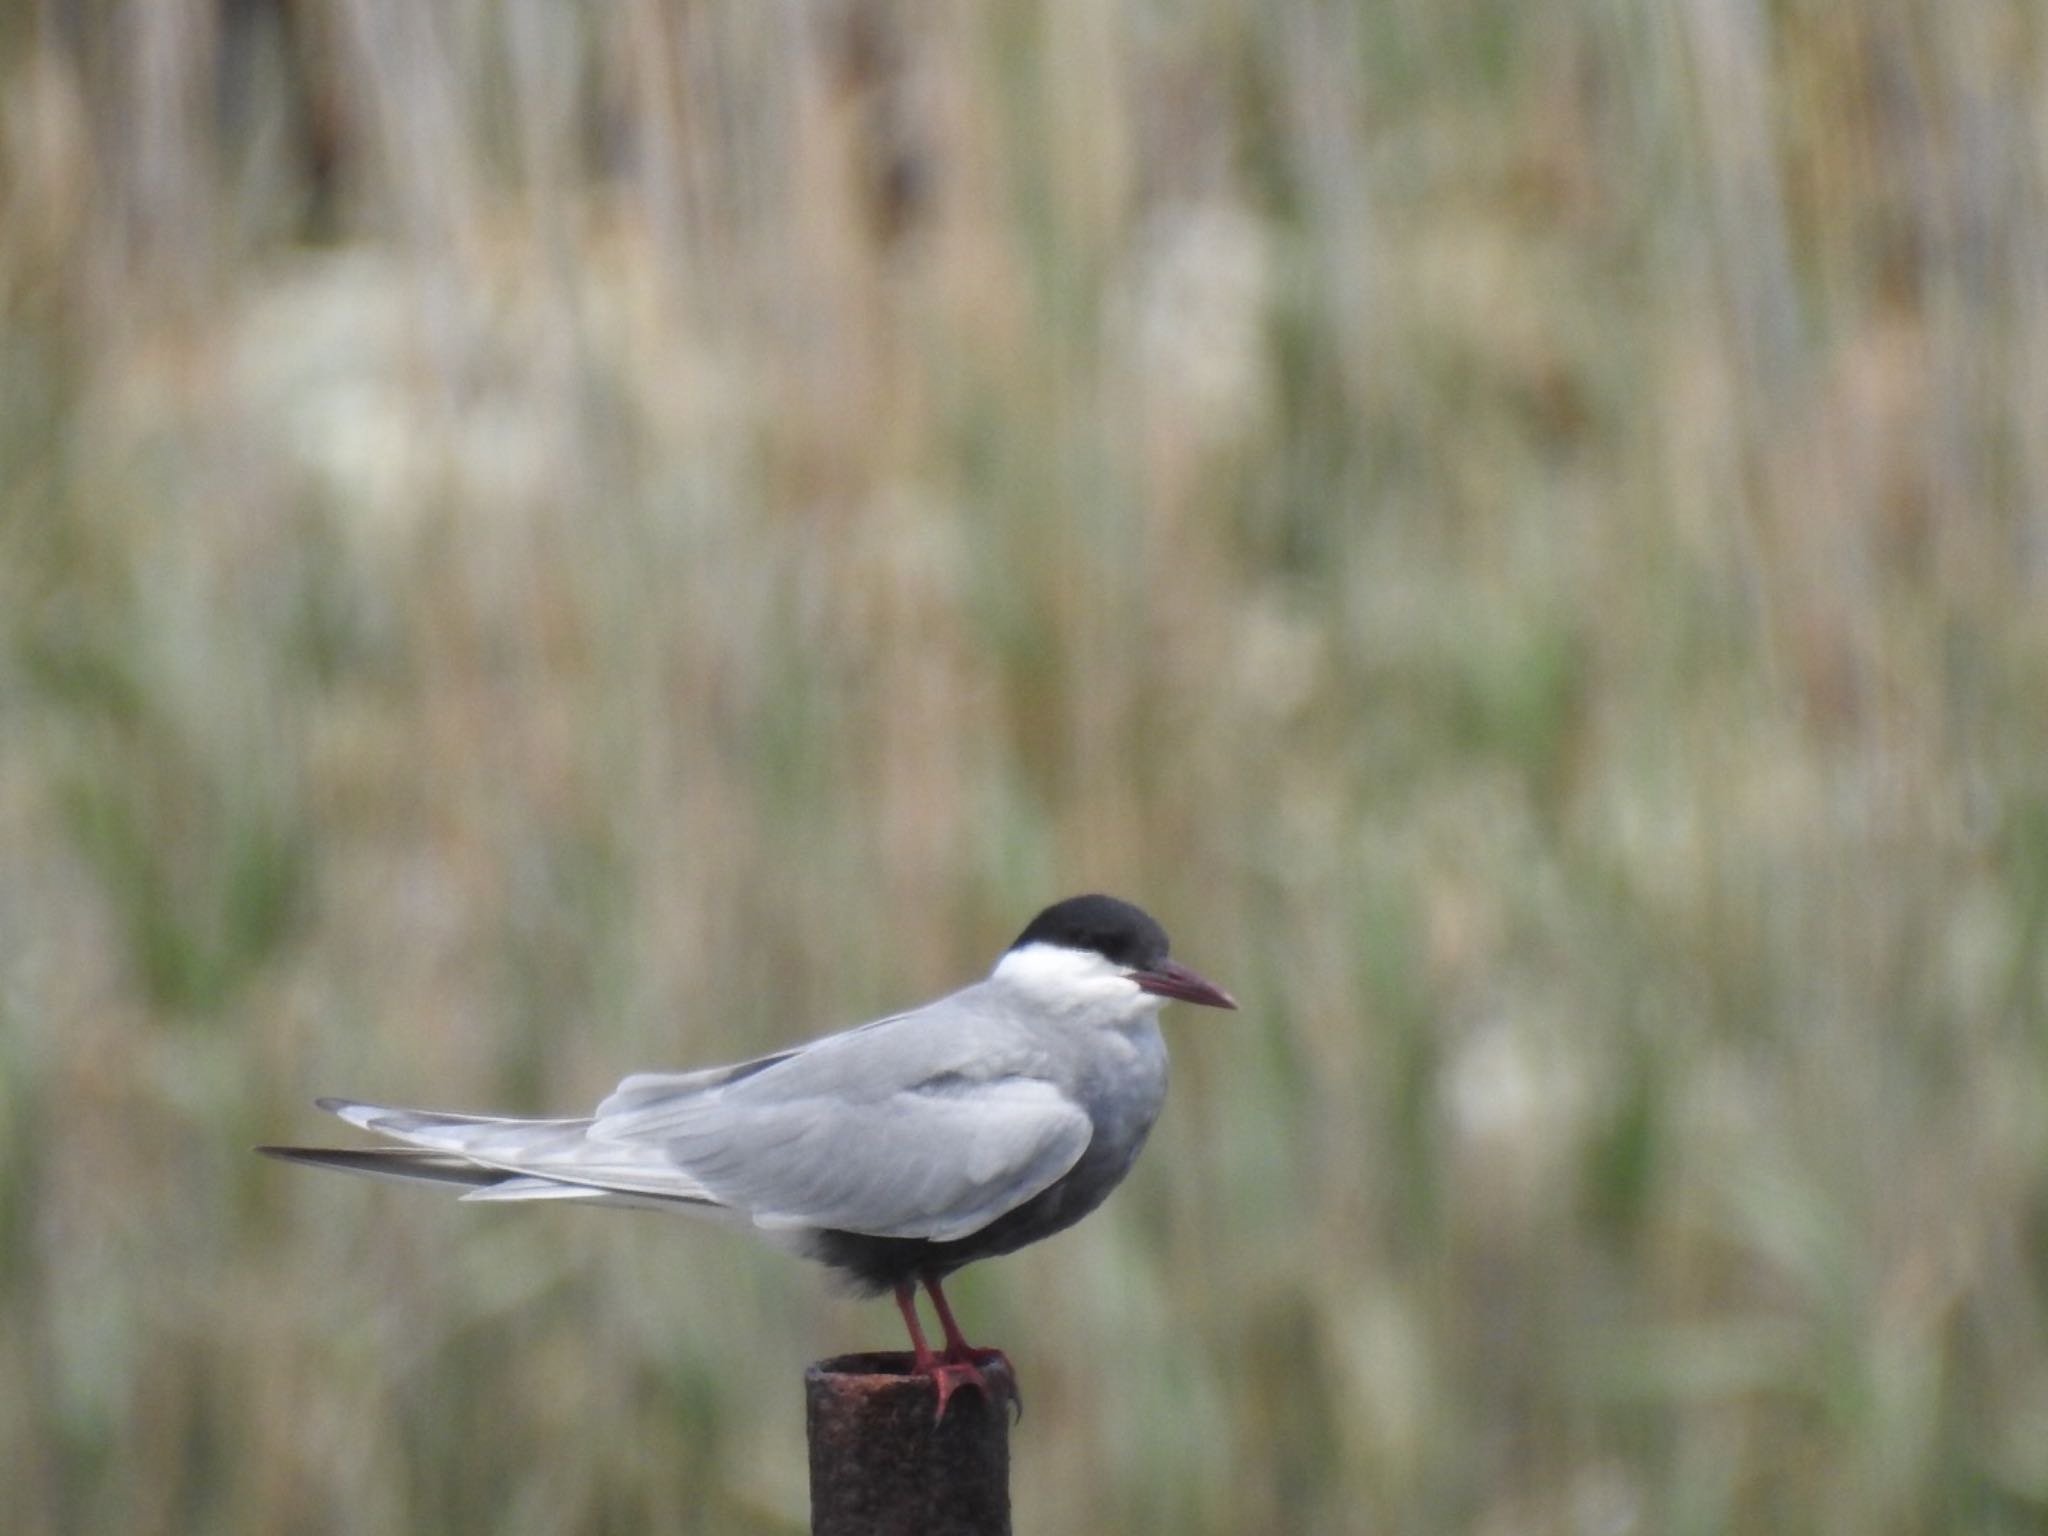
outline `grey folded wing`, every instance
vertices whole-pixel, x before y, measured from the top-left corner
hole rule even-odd
[[[590,1147],[656,1147],[688,1180],[766,1229],[812,1228],[941,1241],[969,1235],[1044,1189],[1073,1167],[1092,1138],[1093,1124],[1085,1111],[1053,1083],[1023,1075],[974,1080],[946,1073],[921,1083],[869,1095],[686,1093],[654,1115],[644,1102],[614,1121],[601,1114],[589,1129]]]
[[[394,1164],[391,1175],[424,1179],[432,1173],[447,1181],[477,1184],[469,1199],[500,1200],[573,1197],[579,1189],[590,1194],[610,1192],[711,1206],[719,1203],[653,1144],[591,1139],[591,1119],[528,1119],[408,1109],[337,1098],[322,1098],[318,1105],[360,1128],[404,1142],[437,1160],[401,1174]],[[330,1153],[323,1149],[279,1149],[281,1155],[317,1151],[325,1164],[371,1172],[360,1160],[381,1153]],[[489,1180],[457,1175],[448,1159],[494,1174]],[[544,1181],[563,1185],[560,1191],[542,1190]]]
[[[765,1229],[834,1229],[879,1236],[944,1240],[969,1235],[1046,1188],[1074,1165],[1092,1138],[1092,1122],[1083,1109],[1052,1083],[1024,1075],[975,1080],[945,1072],[920,1083],[883,1091],[723,1092],[680,1074],[675,1092],[642,1091],[617,1100],[631,1107],[590,1120],[529,1121],[406,1110],[328,1099],[323,1106],[366,1129],[524,1179],[483,1190],[470,1198],[535,1198],[555,1193],[532,1181],[730,1209]]]

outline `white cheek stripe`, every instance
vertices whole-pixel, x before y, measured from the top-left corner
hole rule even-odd
[[[1096,953],[1036,942],[1005,954],[992,973],[997,981],[1053,1005],[1143,996],[1124,968]]]

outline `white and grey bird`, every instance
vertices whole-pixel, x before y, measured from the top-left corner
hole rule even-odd
[[[972,1348],[963,1337],[943,1294],[942,1278],[971,1261],[1003,1254],[1061,1231],[1094,1210],[1129,1171],[1164,1103],[1168,1060],[1156,1017],[1167,999],[1235,1009],[1229,994],[1171,959],[1165,930],[1134,904],[1087,894],[1050,905],[1028,925],[984,979],[917,1009],[731,1066],[630,1076],[588,1117],[538,1120],[427,1112],[328,1098],[320,1106],[401,1146],[359,1149],[261,1147],[275,1158],[391,1178],[466,1186],[465,1201],[560,1201],[669,1210],[737,1219],[838,1270],[870,1294],[892,1289],[913,1341],[913,1369],[936,1380],[940,1413],[956,1386],[990,1387],[982,1368],[1001,1367],[1005,1390],[1013,1380],[1002,1352]],[[928,1347],[914,1307],[917,1283],[929,1290],[945,1337],[943,1352]]]

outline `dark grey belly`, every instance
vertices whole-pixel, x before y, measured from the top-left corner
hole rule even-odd
[[[1010,1252],[1063,1230],[1096,1209],[1127,1173],[1149,1130],[1149,1125],[1117,1143],[1099,1135],[1069,1172],[1027,1201],[968,1237],[947,1241],[882,1237],[825,1229],[811,1235],[810,1255],[848,1276],[856,1286],[873,1294],[924,1276],[943,1276],[969,1263]]]

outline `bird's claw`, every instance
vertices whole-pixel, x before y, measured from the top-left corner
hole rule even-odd
[[[1016,1418],[1021,1420],[1022,1406],[1014,1370],[1006,1354],[998,1349],[974,1349],[957,1356],[951,1354],[933,1361],[921,1369],[934,1383],[937,1399],[934,1423],[943,1421],[951,1395],[962,1386],[975,1387],[987,1400],[1010,1407]]]
[[[1017,1384],[1017,1374],[1006,1353],[998,1348],[970,1348],[966,1353],[972,1365],[979,1368],[985,1376],[994,1376],[995,1382],[992,1394],[985,1386],[984,1391],[1011,1410],[1013,1424],[1021,1421],[1023,1410],[1021,1392]]]

